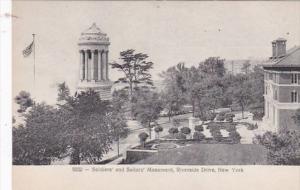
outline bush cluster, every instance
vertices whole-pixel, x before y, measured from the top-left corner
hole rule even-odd
[[[204,129],[202,125],[197,125],[194,127],[195,131],[202,132]]]
[[[195,131],[193,135],[193,139],[196,140],[204,140],[205,139],[205,135],[202,133],[198,131]]]
[[[176,140],[177,139],[181,139],[182,140],[186,139],[186,135],[181,132],[177,133],[175,135]]]
[[[247,127],[248,130],[253,130],[258,128],[257,122],[256,124],[249,124]]]

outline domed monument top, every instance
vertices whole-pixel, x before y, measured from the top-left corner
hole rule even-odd
[[[101,31],[99,27],[94,23],[93,23],[91,27],[88,28],[88,29],[81,33],[81,35],[79,39],[79,45],[88,44],[102,44],[109,45],[109,39],[105,33]]]

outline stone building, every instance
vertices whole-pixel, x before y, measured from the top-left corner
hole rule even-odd
[[[109,67],[108,62],[109,46],[110,44],[109,39],[106,34],[101,31],[94,22],[93,25],[86,30],[87,31],[82,32],[78,42],[80,59],[79,62],[79,81],[77,89],[79,91],[85,91],[89,89],[92,89],[99,93],[102,100],[111,100],[111,93],[112,83],[109,79]]]
[[[295,47],[287,51],[286,50],[286,40],[282,38],[278,38],[278,39],[272,42],[272,56],[264,67],[264,86],[265,90],[264,94],[265,106],[265,112],[264,121],[267,126],[273,131],[278,132],[283,128],[296,129],[300,130],[300,126],[296,125],[292,118],[296,110],[300,108],[300,47]]]

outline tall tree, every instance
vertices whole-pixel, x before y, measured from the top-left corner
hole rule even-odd
[[[249,105],[251,101],[252,96],[251,93],[251,89],[252,87],[250,82],[248,81],[246,76],[242,75],[238,75],[236,78],[235,85],[231,87],[231,91],[233,96],[234,103],[238,104],[241,108],[242,114],[242,118],[244,118],[244,112],[245,110]]]
[[[149,92],[143,93],[141,94],[137,102],[135,109],[135,113],[137,117],[137,119],[143,126],[147,127],[149,131],[149,136],[151,140],[151,135],[152,127],[151,123],[156,122],[156,121],[159,117],[160,112],[162,109],[161,100],[160,102],[159,96],[158,94],[154,92],[148,91]]]
[[[108,152],[111,148],[111,144],[113,140],[111,132],[111,123],[110,119],[108,115],[111,111],[111,107],[107,101],[101,101],[99,94],[92,90],[86,92],[82,92],[75,97],[69,99],[65,104],[60,106],[60,115],[62,118],[66,118],[63,127],[63,141],[67,143],[72,149],[71,160],[71,164],[80,164],[80,162],[84,160],[90,163],[94,163],[98,161],[102,158],[103,154]]]
[[[149,61],[147,61],[148,56],[147,54],[139,53],[135,53],[135,50],[131,49],[128,50],[120,52],[120,58],[121,62],[119,63],[115,62],[111,64],[111,65],[113,69],[117,69],[123,73],[123,77],[120,78],[115,82],[118,83],[128,84],[129,94],[129,99],[130,103],[132,103],[135,89],[136,91],[141,86],[153,85],[152,77],[149,70],[153,68],[153,62]],[[133,112],[133,110],[130,111]]]
[[[164,90],[161,92],[161,96],[163,100],[164,104],[164,108],[168,109],[168,110],[169,122],[170,120],[172,115],[176,112],[180,110],[182,106],[186,103],[186,96],[188,89],[187,84],[187,80],[188,70],[185,66],[184,63],[178,63],[177,65],[169,68],[165,71],[163,71],[160,75],[163,79],[165,86]]]
[[[128,136],[129,132],[129,130],[125,119],[123,113],[118,110],[114,108],[114,111],[109,114],[109,124],[111,128],[111,132],[114,139],[117,143],[117,154],[119,158],[120,152],[120,140],[121,138],[125,138]]]

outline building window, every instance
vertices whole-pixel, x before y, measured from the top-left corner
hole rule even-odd
[[[268,86],[265,86],[265,93],[267,96],[268,92]]]
[[[297,102],[298,101],[297,98],[297,92],[296,91],[292,91],[291,94],[291,102]]]
[[[275,89],[274,92],[274,98],[276,101],[278,97],[277,93],[278,95],[277,89]]]
[[[293,84],[297,84],[298,82],[298,74],[292,74],[291,83]]]

